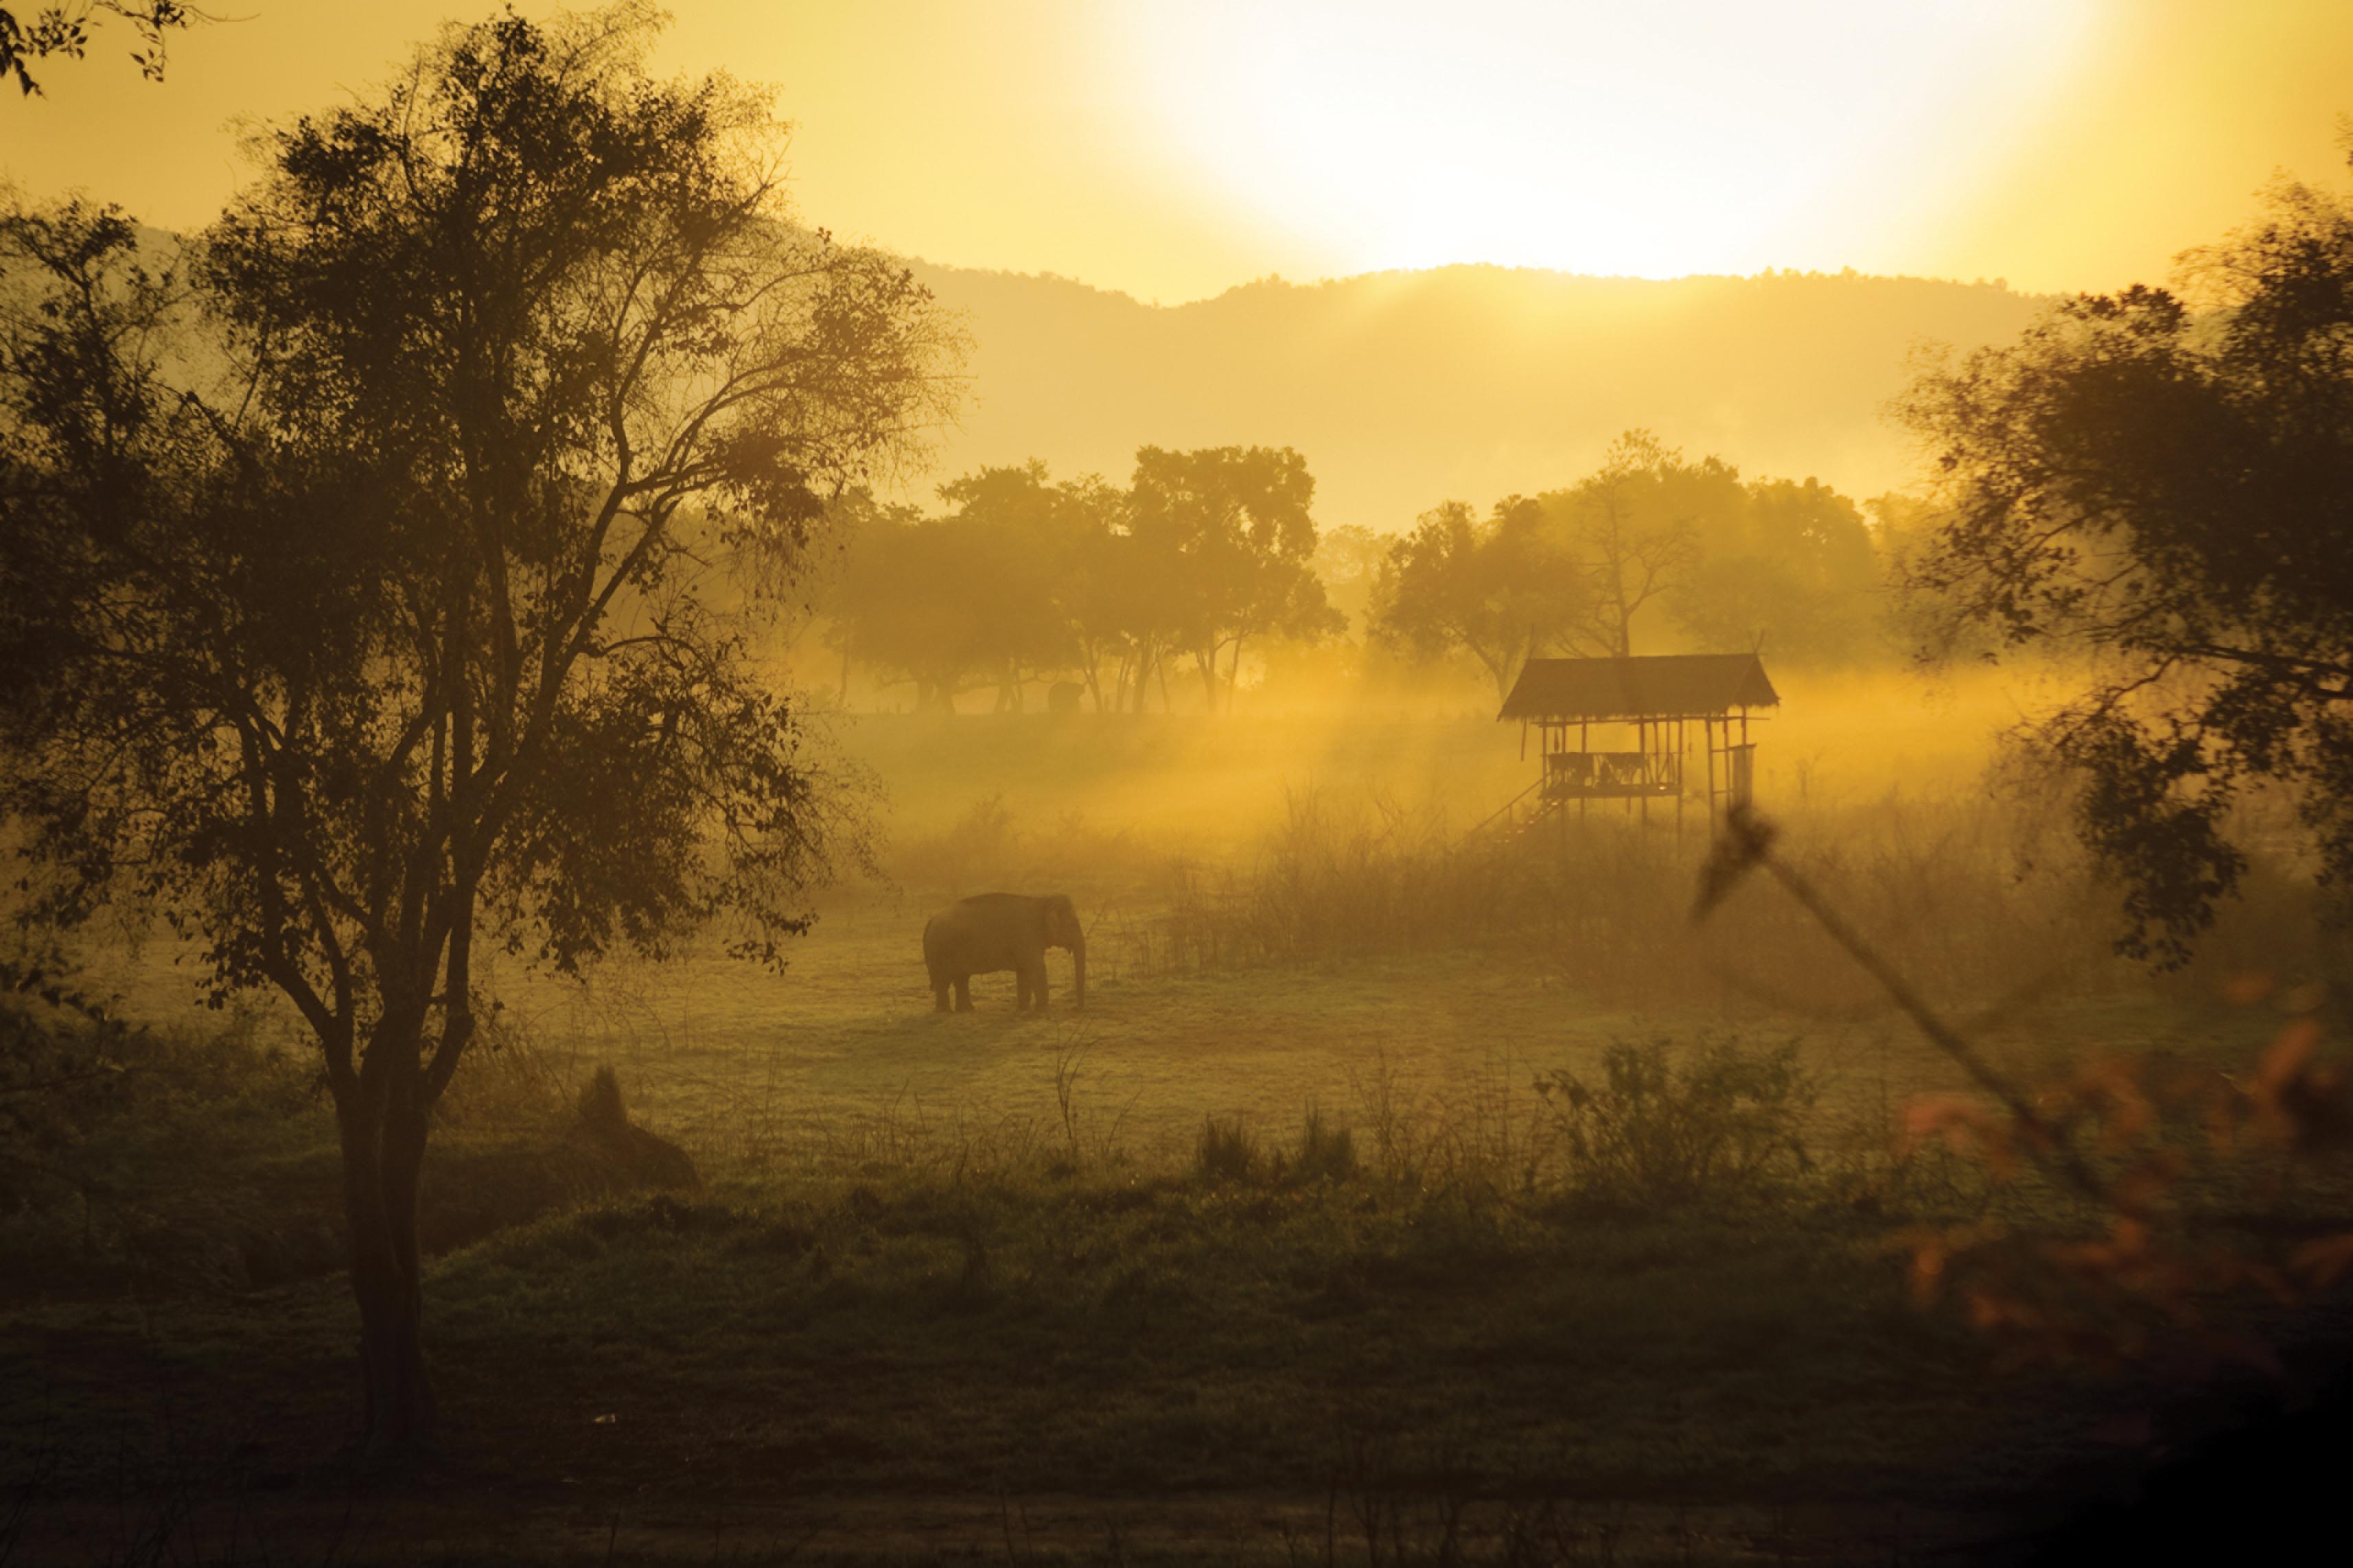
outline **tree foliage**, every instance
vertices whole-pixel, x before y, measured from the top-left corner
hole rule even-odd
[[[1341,628],[1311,567],[1317,537],[1310,509],[1314,484],[1302,458],[1287,449],[1219,448],[1176,453],[1146,447],[1139,452],[1134,483],[1123,492],[1093,476],[1056,483],[1042,462],[976,470],[939,489],[948,511],[935,519],[853,498],[860,534],[845,583],[832,603],[835,643],[849,658],[915,688],[918,711],[952,711],[957,692],[994,684],[999,710],[1019,708],[1027,682],[1054,674],[1077,676],[1101,709],[1141,710],[1156,674],[1165,699],[1168,659],[1192,656],[1210,709],[1230,700],[1246,645],[1266,636],[1312,641]]]
[[[1528,657],[1623,658],[1655,645],[1662,615],[1680,631],[1682,643],[1701,651],[1778,650],[1810,665],[1854,660],[1879,645],[1881,560],[1855,503],[1819,481],[1749,480],[1716,457],[1693,462],[1639,429],[1620,436],[1593,475],[1533,499],[1505,498],[1482,522],[1460,500],[1422,514],[1414,531],[1391,544],[1380,575],[1372,626],[1378,638],[1427,660],[1457,649],[1472,654],[1505,694]]]
[[[1881,568],[1871,532],[1854,501],[1810,478],[1804,481],[1755,480],[1742,486],[1734,504],[1706,521],[1700,556],[1669,603],[1673,620],[1700,651],[1758,651],[1813,666],[1853,661],[1876,647]]]
[[[1162,584],[1167,608],[1165,625],[1156,628],[1164,649],[1180,648],[1192,655],[1209,706],[1215,708],[1222,686],[1229,703],[1244,646],[1251,637],[1278,633],[1309,642],[1339,628],[1311,566],[1318,538],[1311,512],[1314,484],[1302,456],[1289,447],[1222,447],[1179,451],[1147,447],[1139,450],[1129,495],[1128,529],[1142,567]],[[1232,665],[1221,679],[1219,659],[1230,648]]]
[[[1542,498],[1567,555],[1593,584],[1585,613],[1566,629],[1565,640],[1574,651],[1594,657],[1630,657],[1635,651],[1635,620],[1649,605],[1683,584],[1700,558],[1703,546],[1702,515],[1728,507],[1737,493],[1737,471],[1713,457],[1693,465],[1647,430],[1630,430],[1615,440],[1598,470],[1572,488]]]
[[[1492,517],[1482,523],[1465,502],[1451,501],[1421,515],[1414,531],[1391,547],[1375,589],[1373,635],[1428,660],[1459,647],[1476,657],[1495,684],[1499,700],[1508,693],[1527,657],[1566,642],[1576,627],[1590,623],[1596,595],[1592,582],[1551,529],[1543,504],[1515,496],[1496,503]]]
[[[1000,709],[1018,708],[1022,687],[1036,674],[1070,668],[1077,662],[1079,601],[1071,590],[1102,503],[1091,484],[1052,486],[1041,463],[1018,468],[982,469],[940,489],[952,510],[929,520],[913,506],[879,506],[861,494],[842,515],[853,534],[849,569],[829,603],[833,641],[848,658],[913,686],[918,712],[954,712],[956,695],[977,686],[996,686]]]
[[[2185,277],[2193,297],[2146,286],[2065,301],[2015,343],[1929,369],[1909,392],[1905,414],[1938,447],[1947,517],[1913,565],[1912,582],[1961,627],[1989,629],[2008,648],[2044,647],[2090,660],[2096,677],[2086,695],[2039,724],[2040,738],[2081,777],[2081,834],[2125,885],[2126,952],[2179,963],[2249,863],[2232,815],[2251,794],[2275,785],[2291,795],[2327,883],[2341,894],[2353,872],[2353,555],[2345,549],[2346,497],[2353,492],[2353,205],[2338,195],[2288,184],[2256,224],[2194,258]]]
[[[161,80],[165,64],[165,34],[205,19],[202,13],[178,0],[80,0],[78,4],[47,5],[32,12],[0,6],[0,86],[14,77],[23,96],[37,96],[42,90],[26,62],[56,57],[79,59],[86,55],[93,29],[102,16],[110,16],[130,25],[143,47],[130,57],[150,80]]]
[[[857,833],[751,656],[751,596],[709,563],[791,569],[827,500],[909,445],[943,399],[941,327],[903,267],[793,226],[781,205],[765,103],[723,80],[654,82],[638,68],[657,25],[628,8],[540,26],[512,16],[448,31],[388,93],[268,134],[263,175],[177,271],[142,263],[127,219],[76,205],[5,221],[11,289],[34,302],[11,319],[0,369],[1,742],[13,756],[0,804],[32,826],[40,914],[69,921],[126,889],[201,944],[218,994],[262,985],[288,996],[316,1037],[342,1133],[373,1442],[403,1445],[431,1425],[421,1357],[414,1199],[430,1115],[474,1034],[477,931],[563,969],[719,921],[740,952],[776,961],[779,937],[807,927],[804,893]]]

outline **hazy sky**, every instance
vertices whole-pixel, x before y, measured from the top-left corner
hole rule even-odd
[[[2031,289],[2107,288],[2166,275],[2172,254],[2242,222],[2275,169],[2316,181],[2340,177],[2337,119],[2353,108],[2353,0],[680,0],[659,66],[773,83],[792,121],[796,195],[809,219],[939,262],[1065,275],[1173,303],[1275,271],[1297,279],[1470,260],[1655,276],[1797,268],[1994,278]],[[121,57],[133,42],[117,25],[87,62],[47,62],[46,99],[0,102],[0,171],[36,197],[79,186],[167,226],[200,226],[243,175],[234,121],[275,119],[368,89],[446,17],[490,12],[449,0],[209,0],[228,21],[173,40],[168,80],[150,85]]]

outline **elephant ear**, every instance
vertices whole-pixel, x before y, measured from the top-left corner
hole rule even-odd
[[[1068,895],[1056,894],[1048,899],[1048,925],[1050,935],[1060,945],[1074,945],[1082,939],[1082,931],[1073,901]]]

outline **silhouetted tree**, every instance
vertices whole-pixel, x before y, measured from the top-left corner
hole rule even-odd
[[[165,33],[206,19],[202,13],[175,0],[80,0],[78,4],[49,5],[30,12],[0,6],[0,85],[14,76],[24,97],[42,92],[26,62],[56,56],[77,59],[85,57],[93,27],[101,16],[112,16],[129,24],[145,47],[130,56],[150,80],[161,80],[165,64]]]
[[[1042,462],[979,469],[939,488],[953,510],[928,521],[912,507],[877,505],[870,496],[852,495],[837,508],[849,539],[846,565],[827,601],[833,647],[891,680],[913,683],[918,711],[953,711],[957,693],[995,684],[999,711],[1019,710],[1023,689],[1035,679],[1073,670],[1082,673],[1092,689],[1123,611],[1103,595],[1104,550],[1120,510],[1121,496],[1096,478],[1055,484]]]
[[[986,627],[984,637],[998,682],[997,711],[1019,710],[1024,689],[1030,679],[1074,668],[1082,658],[1072,606],[1066,603],[1089,531],[1104,521],[1099,511],[1085,505],[1087,492],[1053,485],[1042,459],[1020,467],[985,468],[940,488],[940,497],[955,508],[954,518],[978,554],[963,592],[974,601]]]
[[[208,236],[191,279],[144,270],[127,219],[76,207],[7,220],[13,285],[43,297],[10,321],[0,379],[0,806],[30,827],[40,916],[73,920],[123,888],[200,944],[217,994],[274,986],[314,1033],[340,1134],[371,1451],[402,1447],[431,1428],[415,1204],[431,1116],[473,1037],[477,931],[567,971],[617,945],[659,952],[676,931],[724,920],[732,952],[775,962],[780,937],[807,928],[805,889],[859,839],[840,798],[802,756],[794,712],[763,679],[710,560],[791,562],[830,494],[908,442],[942,403],[940,327],[903,267],[786,222],[765,103],[724,81],[653,82],[639,68],[658,25],[631,9],[538,25],[512,16],[448,31],[388,92],[272,133],[264,174]],[[184,366],[233,363],[226,388],[188,380]]]
[[[1129,496],[1128,523],[1144,566],[1155,574],[1174,614],[1165,633],[1193,655],[1210,710],[1215,710],[1221,685],[1230,700],[1245,644],[1253,637],[1272,634],[1309,642],[1335,632],[1343,623],[1330,609],[1310,566],[1317,543],[1311,510],[1314,483],[1301,455],[1290,448],[1219,447],[1180,452],[1148,447],[1139,449]],[[1221,679],[1219,661],[1229,648],[1232,658]]]
[[[1743,486],[1737,508],[1703,520],[1700,554],[1667,604],[1675,621],[1702,650],[1743,651],[1761,647],[1782,657],[1820,664],[1862,658],[1874,644],[1879,597],[1878,563],[1861,511],[1852,500],[1810,478],[1805,481],[1757,480]]]
[[[1310,565],[1325,588],[1327,602],[1356,626],[1368,626],[1372,599],[1381,570],[1395,539],[1357,523],[1320,529],[1316,552]]]
[[[1571,489],[1543,497],[1566,551],[1592,581],[1593,592],[1585,616],[1563,630],[1564,641],[1576,651],[1606,658],[1633,655],[1635,620],[1647,605],[1683,585],[1702,555],[1703,517],[1735,510],[1739,503],[1737,472],[1713,457],[1691,465],[1648,431],[1631,430],[1613,442],[1599,470]]]
[[[1093,476],[1056,483],[1043,461],[973,471],[939,489],[951,510],[935,521],[853,497],[859,540],[828,608],[844,657],[916,687],[918,710],[953,711],[955,694],[983,683],[997,687],[997,710],[1018,710],[1029,681],[1063,673],[1081,676],[1100,710],[1142,710],[1155,683],[1165,704],[1168,658],[1191,654],[1212,710],[1235,687],[1244,645],[1261,636],[1314,641],[1343,627],[1311,565],[1317,538],[1308,509],[1314,483],[1296,452],[1225,447],[1182,453],[1144,447],[1133,486],[1124,493]]]
[[[949,521],[924,519],[913,506],[875,507],[861,519],[843,571],[827,604],[834,642],[846,659],[874,671],[889,683],[912,683],[916,712],[953,712],[957,695],[989,680],[1001,661],[983,595],[991,563],[982,540]]]
[[[1911,424],[1936,443],[1948,510],[1913,567],[1913,581],[1964,626],[1992,629],[2007,647],[2057,648],[2086,658],[2095,676],[2085,696],[2040,722],[2040,736],[2082,779],[2078,825],[2086,842],[2125,881],[2125,952],[2179,963],[2248,864],[2231,826],[2233,806],[2267,784],[2289,791],[2316,849],[2323,881],[2341,895],[2353,873],[2353,553],[2346,544],[2353,472],[2353,205],[2341,196],[2289,184],[2256,224],[2195,258],[2185,276],[2214,307],[2202,316],[2174,293],[2147,286],[2066,301],[2011,346],[1983,351],[1923,374],[1905,405]]]
[[[1095,475],[1061,484],[1054,536],[1058,604],[1077,658],[1078,670],[1098,712],[1115,706],[1117,690],[1107,700],[1101,682],[1105,664],[1120,659],[1131,643],[1128,628],[1135,622],[1144,590],[1126,569],[1130,555],[1124,527],[1126,495]]]
[[[1421,515],[1413,531],[1389,547],[1375,589],[1371,629],[1377,639],[1428,659],[1461,648],[1478,659],[1494,682],[1499,700],[1507,695],[1526,659],[1592,622],[1594,584],[1554,533],[1542,503],[1514,496],[1497,503],[1486,523],[1476,521],[1468,503],[1452,500]]]

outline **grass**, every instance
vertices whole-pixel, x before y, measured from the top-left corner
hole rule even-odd
[[[450,1463],[459,1485],[512,1480],[626,1500],[650,1484],[672,1508],[767,1495],[1227,1496],[1240,1500],[1324,1494],[1365,1444],[1384,1446],[1408,1490],[1443,1478],[1492,1500],[1516,1487],[1637,1503],[1866,1497],[1896,1487],[1923,1505],[1980,1502],[2025,1448],[2077,1444],[2096,1406],[2054,1412],[2047,1385],[2021,1384],[1994,1399],[1967,1336],[1919,1318],[1902,1300],[1896,1264],[1866,1231],[1817,1215],[1778,1226],[1630,1222],[1427,1197],[1359,1182],[1268,1187],[1165,1178],[1111,1185],[893,1182],[781,1205],[647,1200],[548,1219],[445,1258],[432,1273],[436,1364],[459,1437]],[[125,1310],[18,1309],[5,1320],[9,1353],[46,1342],[51,1381],[31,1419],[14,1412],[12,1468],[58,1433],[94,1441],[69,1462],[85,1478],[117,1461],[121,1438],[181,1411],[176,1437],[187,1449],[236,1453],[284,1486],[337,1429],[347,1307],[332,1282],[253,1300],[187,1301],[159,1321]]]
[[[433,1354],[455,1436],[427,1503],[387,1510],[370,1539],[398,1558],[436,1530],[456,1542],[517,1508],[552,1542],[575,1540],[586,1499],[632,1531],[649,1561],[718,1550],[677,1521],[750,1517],[862,1562],[913,1547],[879,1510],[892,1498],[960,1542],[1002,1536],[972,1500],[1035,1500],[1052,1552],[1100,1553],[1102,1519],[1187,1520],[1198,1539],[1276,1560],[1316,1535],[1319,1506],[1387,1509],[1428,1531],[1458,1501],[1496,1532],[1513,1508],[1601,1509],[1654,1537],[1662,1561],[1752,1548],[1781,1509],[1821,1510],[1841,1552],[1890,1495],[1959,1532],[2000,1531],[2056,1496],[2068,1467],[2107,1462],[2093,1432],[2128,1405],[2132,1384],[1990,1373],[1982,1343],[1908,1299],[1899,1237],[1914,1214],[1962,1215],[1985,1194],[1893,1171],[1873,1105],[1941,1079],[1938,1066],[1868,1026],[1815,1032],[1786,1060],[1767,1040],[1744,1047],[1764,1074],[1717,1108],[1753,1111],[1801,1058],[1822,1089],[1810,1121],[1823,1179],[1672,1206],[1580,1202],[1573,1140],[1538,1076],[1609,1093],[1614,1034],[1672,1035],[1644,1106],[1695,1104],[1708,1053],[1672,1013],[1565,1015],[1574,999],[1476,955],[1123,981],[1081,1019],[988,1011],[936,1020],[882,910],[811,944],[801,997],[850,994],[857,974],[906,981],[904,1005],[795,1026],[750,1005],[723,1035],[714,985],[639,992],[640,1018],[671,1005],[669,1056],[622,1053],[632,1110],[693,1146],[712,1183],[704,1194],[605,1201],[500,1231],[438,1259],[427,1283]],[[215,1504],[236,1476],[274,1528],[329,1530],[340,1480],[320,1464],[348,1431],[350,1303],[330,1277],[267,1289],[19,1299],[0,1309],[0,1363],[41,1370],[14,1384],[0,1415],[0,1464],[52,1479],[47,1519],[70,1522],[111,1491],[151,1497],[194,1474]],[[495,1068],[568,1092],[574,1046]],[[1861,1205],[1828,1168],[1843,1147],[1861,1186],[1910,1206]],[[1250,1153],[1197,1170],[1205,1127]],[[1713,1548],[1668,1540],[1692,1519],[1715,1520]],[[1492,1041],[1517,1027],[1530,1049],[1505,1058]],[[463,1160],[462,1123],[434,1158]]]
[[[1143,1561],[1336,1561],[1345,1531],[1371,1561],[1447,1561],[1468,1530],[1489,1557],[1552,1532],[1516,1562],[1886,1556],[2005,1528],[2120,1458],[2094,1434],[2152,1393],[2147,1383],[1992,1371],[1984,1342],[1905,1290],[1905,1238],[1915,1223],[2048,1219],[2031,1183],[1996,1194],[1967,1161],[1890,1145],[1904,1104],[1967,1086],[1755,886],[1706,933],[1688,929],[1691,847],[1599,836],[1546,880],[1455,859],[1424,817],[1265,786],[1284,756],[1276,729],[1127,725],[1109,747],[1070,727],[905,724],[869,737],[877,760],[957,737],[934,775],[900,759],[899,889],[834,898],[781,978],[691,954],[662,967],[609,963],[584,989],[491,971],[504,1048],[470,1063],[427,1166],[448,1192],[520,1189],[515,1165],[610,1066],[633,1116],[688,1147],[706,1179],[700,1194],[618,1196],[570,1188],[448,1237],[427,1280],[429,1341],[453,1435],[430,1486],[340,1512],[353,1309],[332,1276],[84,1268],[51,1209],[0,1217],[0,1246],[47,1223],[40,1267],[1,1295],[0,1460],[56,1533],[148,1531],[177,1501],[291,1532],[270,1555],[670,1561],[735,1555],[930,1562],[947,1550]],[[2272,1036],[2273,1016],[2117,978],[2078,904],[2053,900],[2012,920],[2003,825],[1978,809],[1848,798],[1796,819],[1791,841],[1947,1007],[2003,1007],[1972,1033],[2005,1068],[2031,1080],[2121,1040],[2238,1071]],[[68,1146],[140,1204],[184,1196],[185,1222],[332,1207],[330,1129],[301,1061],[258,1014],[235,1033],[174,1035],[162,1111]],[[1010,976],[983,977],[974,1015],[932,1013],[916,938],[934,902],[991,885],[1072,888],[1094,922],[1088,1009],[1036,1015],[1012,1012]],[[1327,735],[1330,758],[1482,786],[1493,768],[1446,759],[1496,732],[1456,723]],[[111,972],[134,1010],[162,1016],[185,986],[158,949]],[[1231,736],[1232,752],[1170,820],[1165,770]],[[1256,836],[1219,848],[1203,825],[1248,795]]]

